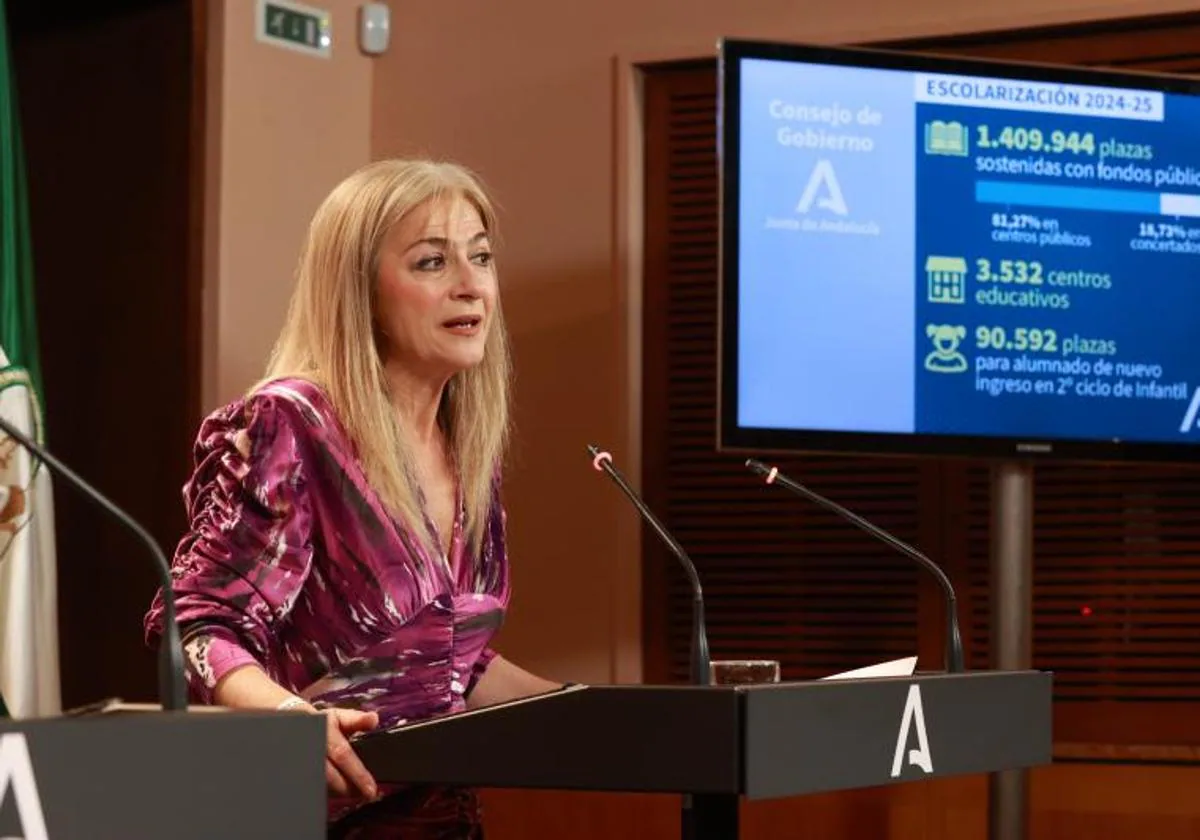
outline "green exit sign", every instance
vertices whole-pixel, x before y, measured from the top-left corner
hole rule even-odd
[[[262,42],[316,56],[327,57],[331,54],[332,41],[330,15],[328,11],[284,0],[257,0],[257,39]]]

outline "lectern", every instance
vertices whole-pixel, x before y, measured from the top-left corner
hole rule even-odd
[[[765,799],[947,776],[1024,768],[1051,761],[1052,679],[1048,673],[1024,671],[950,674],[744,686],[582,686],[366,735],[355,741],[357,751],[376,778],[384,782],[423,782],[469,786],[681,793],[691,805],[691,829],[700,840],[730,840],[738,835],[738,798]]]
[[[258,840],[282,836],[294,840],[323,840],[326,831],[325,722],[322,716],[283,713],[197,712],[117,712],[92,716],[0,722],[0,836],[33,840],[165,840]]]

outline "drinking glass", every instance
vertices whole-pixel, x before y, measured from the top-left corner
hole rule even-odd
[[[778,660],[755,659],[728,659],[726,660],[713,660],[710,664],[710,682],[715,685],[742,685],[776,683],[780,682],[780,664]]]

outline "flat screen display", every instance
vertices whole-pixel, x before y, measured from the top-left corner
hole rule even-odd
[[[1188,79],[952,59],[851,49],[821,48],[726,40],[720,54],[721,261],[720,449],[748,451],[864,451],[975,455],[1063,456],[1093,460],[1185,460],[1200,455],[1200,85]]]

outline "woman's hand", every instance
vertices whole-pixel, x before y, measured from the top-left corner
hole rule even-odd
[[[371,730],[378,726],[378,714],[374,712],[364,712],[350,709],[330,708],[319,712],[325,714],[327,722],[327,742],[326,775],[328,786],[332,793],[341,796],[352,796],[356,791],[369,800],[374,800],[378,795],[377,784],[354,751],[348,737],[354,733]]]
[[[379,723],[378,713],[339,708],[319,709],[270,680],[259,666],[248,665],[232,670],[222,678],[214,688],[214,701],[221,705],[234,708],[289,710],[325,715],[327,728],[326,775],[330,792],[340,796],[354,796],[356,791],[368,799],[376,799],[379,788],[349,743],[349,736],[376,728]]]

